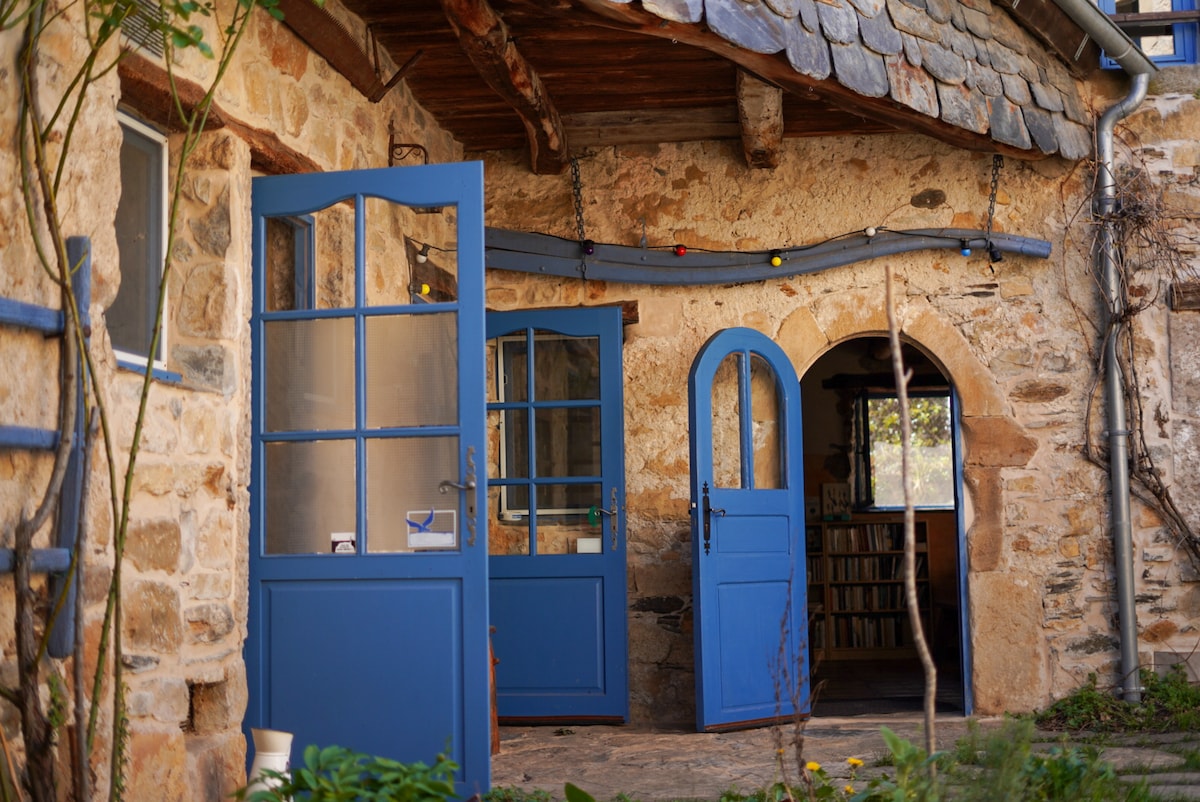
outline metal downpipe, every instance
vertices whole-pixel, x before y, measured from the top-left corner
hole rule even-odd
[[[1118,274],[1112,216],[1116,208],[1116,184],[1114,172],[1114,129],[1117,122],[1132,113],[1146,97],[1149,83],[1149,73],[1132,75],[1132,86],[1128,95],[1105,112],[1096,124],[1096,138],[1098,191],[1093,206],[1093,215],[1101,223],[1097,257],[1108,314],[1108,332],[1104,348],[1105,382],[1110,467],[1111,519],[1117,584],[1122,692],[1125,702],[1140,703],[1142,690],[1139,669],[1130,503],[1129,435],[1123,378],[1118,358],[1118,343],[1113,323],[1124,314],[1125,304],[1121,278]]]

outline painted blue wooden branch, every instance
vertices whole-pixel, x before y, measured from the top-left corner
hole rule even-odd
[[[36,305],[4,298],[0,298],[0,324],[15,326],[33,330],[49,335],[60,334],[64,329],[64,318],[62,312]]]
[[[486,228],[487,267],[546,275],[642,284],[679,285],[735,284],[792,277],[900,253],[929,249],[980,249],[986,259],[989,244],[998,252],[1048,259],[1051,252],[1051,242],[1007,234],[993,233],[989,241],[986,231],[965,229],[925,229],[855,234],[811,245],[743,253],[690,251],[678,256],[674,251],[588,242],[589,255],[579,241],[545,235]],[[771,263],[774,256],[779,256],[779,266]]]
[[[0,449],[43,450],[48,451],[57,448],[59,440],[59,431],[19,426],[0,426]]]
[[[72,654],[74,648],[76,573],[69,571],[81,520],[82,496],[86,468],[84,402],[87,385],[82,359],[78,371],[79,388],[70,451],[59,500],[55,548],[33,550],[31,556],[32,572],[51,574],[51,598],[56,599],[65,592],[64,603],[51,631],[48,649],[50,656],[61,658]],[[64,312],[0,297],[0,323],[30,329],[48,335],[62,335],[66,329]],[[72,268],[72,285],[84,332],[90,331],[89,312],[91,297],[91,241],[85,237],[72,237],[67,240],[67,256]],[[55,450],[60,442],[59,431],[19,426],[0,426],[0,449]],[[0,574],[14,571],[15,557],[12,549],[0,549]]]
[[[71,554],[69,550],[64,548],[32,549],[32,573],[61,574],[66,572],[70,566]],[[10,573],[14,570],[15,560],[13,549],[4,547],[0,552],[0,574]],[[60,619],[68,616],[73,620],[74,612],[65,608]]]
[[[88,385],[85,360],[81,358],[77,366],[79,390],[77,394],[72,441],[59,502],[56,545],[69,555],[74,552],[81,523],[86,464],[86,446],[85,395]],[[65,566],[51,578],[51,600],[65,596],[63,605],[53,624],[48,645],[50,657],[63,658],[73,654],[75,638],[75,599],[77,591],[77,571],[68,571]],[[87,348],[87,334],[90,330],[91,274],[91,241],[85,237],[70,237],[66,244],[69,263],[73,266],[72,285],[82,330],[86,334],[83,347]]]

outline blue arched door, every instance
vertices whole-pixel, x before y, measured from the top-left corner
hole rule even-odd
[[[249,693],[246,726],[293,731],[296,758],[308,744],[333,745],[404,761],[430,763],[445,749],[460,766],[459,794],[464,798],[490,789],[488,658],[487,537],[483,472],[485,445],[482,168],[477,162],[254,179],[252,202],[254,258],[252,467],[247,662]]]
[[[698,729],[707,731],[759,725],[809,711],[809,693],[802,459],[799,383],[787,355],[765,335],[747,328],[731,328],[715,334],[700,350],[689,374],[689,416],[691,443],[691,491]]]

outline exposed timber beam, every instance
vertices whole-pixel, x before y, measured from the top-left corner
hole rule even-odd
[[[463,49],[482,77],[516,112],[525,128],[529,145],[532,170],[536,174],[557,174],[563,171],[569,159],[563,123],[538,74],[529,64],[509,36],[506,24],[485,0],[440,0],[447,18]]]
[[[671,40],[704,49],[720,56],[789,92],[804,96],[816,92],[822,100],[846,111],[901,130],[923,134],[953,146],[967,150],[997,153],[1026,161],[1040,159],[1046,155],[1034,149],[1023,149],[994,140],[985,133],[976,133],[910,109],[886,97],[867,97],[843,86],[833,79],[818,80],[796,71],[783,55],[759,53],[733,45],[719,35],[699,25],[669,21],[632,4],[611,0],[572,0],[576,6],[595,12],[592,24]]]
[[[741,128],[741,137],[745,159],[750,168],[774,168],[779,165],[784,131],[782,89],[772,84],[767,83],[739,68],[736,81],[738,118]]]

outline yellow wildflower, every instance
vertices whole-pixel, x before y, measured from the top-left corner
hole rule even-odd
[[[864,765],[864,761],[858,758],[851,757],[847,759],[847,763],[852,767],[860,767]]]
[[[843,789],[846,794],[853,794],[855,790],[853,786],[854,785],[846,784]]]
[[[805,767],[807,771],[814,772],[820,770],[821,768],[820,764],[814,761],[807,762]]]

